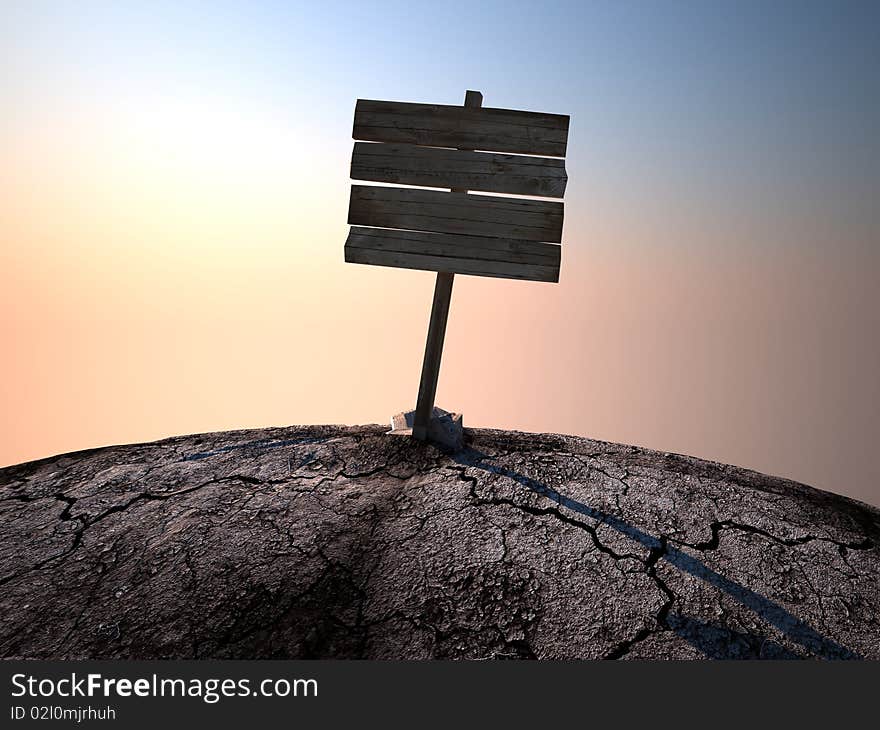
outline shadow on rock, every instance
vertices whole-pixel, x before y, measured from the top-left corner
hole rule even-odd
[[[733,580],[713,570],[691,555],[669,545],[665,537],[655,537],[614,516],[565,496],[556,490],[531,478],[508,469],[487,462],[492,457],[467,447],[453,457],[457,463],[510,479],[564,508],[598,521],[649,549],[656,556],[682,571],[700,579],[721,590],[743,605],[755,612],[762,620],[772,625],[816,657],[826,659],[861,659],[859,655],[822,634],[778,604]],[[658,617],[661,623],[680,635],[709,656],[723,652],[718,650],[720,638],[718,627],[689,618],[665,614]],[[751,646],[765,646],[760,658],[796,658],[794,654],[775,644],[770,648],[765,637],[731,633],[727,659],[740,638]],[[773,646],[789,656],[772,655]],[[759,658],[751,654],[748,658]]]

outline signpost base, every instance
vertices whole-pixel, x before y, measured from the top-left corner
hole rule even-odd
[[[449,451],[457,451],[463,448],[463,435],[462,414],[449,412],[434,406],[427,430],[427,440]],[[416,410],[411,410],[397,414],[391,418],[391,431],[386,432],[390,435],[397,435],[412,436]]]

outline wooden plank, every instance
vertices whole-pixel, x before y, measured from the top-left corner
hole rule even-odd
[[[514,263],[529,263],[545,265],[559,265],[562,246],[555,244],[507,239],[376,228],[352,227],[345,245],[350,247],[395,252],[403,252],[439,256],[480,259],[488,261],[508,261]]]
[[[446,188],[463,188],[479,191],[560,198],[564,196],[567,180],[564,159],[467,151],[403,144],[390,144],[355,142],[351,165],[351,178],[378,182]]]
[[[353,139],[366,141],[414,144],[418,145],[565,157],[570,116],[492,108],[472,108],[456,106],[380,101],[359,99],[356,105],[353,132]]]
[[[559,267],[533,264],[521,264],[475,259],[433,256],[390,251],[383,251],[345,247],[345,262],[355,263],[470,275],[556,283],[559,279]]]
[[[352,225],[403,229],[560,243],[563,221],[563,202],[543,201],[391,187],[352,185],[348,221]]]
[[[489,246],[485,248],[475,246],[475,237],[363,228],[353,227],[345,245],[345,262],[514,279],[559,282],[561,246],[555,244],[483,239]]]

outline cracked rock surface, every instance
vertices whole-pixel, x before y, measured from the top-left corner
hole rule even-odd
[[[383,426],[278,428],[177,437],[155,443],[101,448],[0,469],[0,656],[50,658],[880,658],[880,511],[865,504],[778,478],[698,459],[575,437],[468,429],[466,449],[451,456],[408,438],[385,436]]]

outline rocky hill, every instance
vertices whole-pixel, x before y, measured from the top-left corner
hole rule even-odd
[[[566,436],[470,429],[465,450],[451,455],[404,437],[386,436],[382,426],[344,427],[284,428],[184,436],[148,444],[111,447],[59,456],[0,470],[0,656],[43,658],[827,658],[880,658],[880,510],[793,482],[694,458]]]

